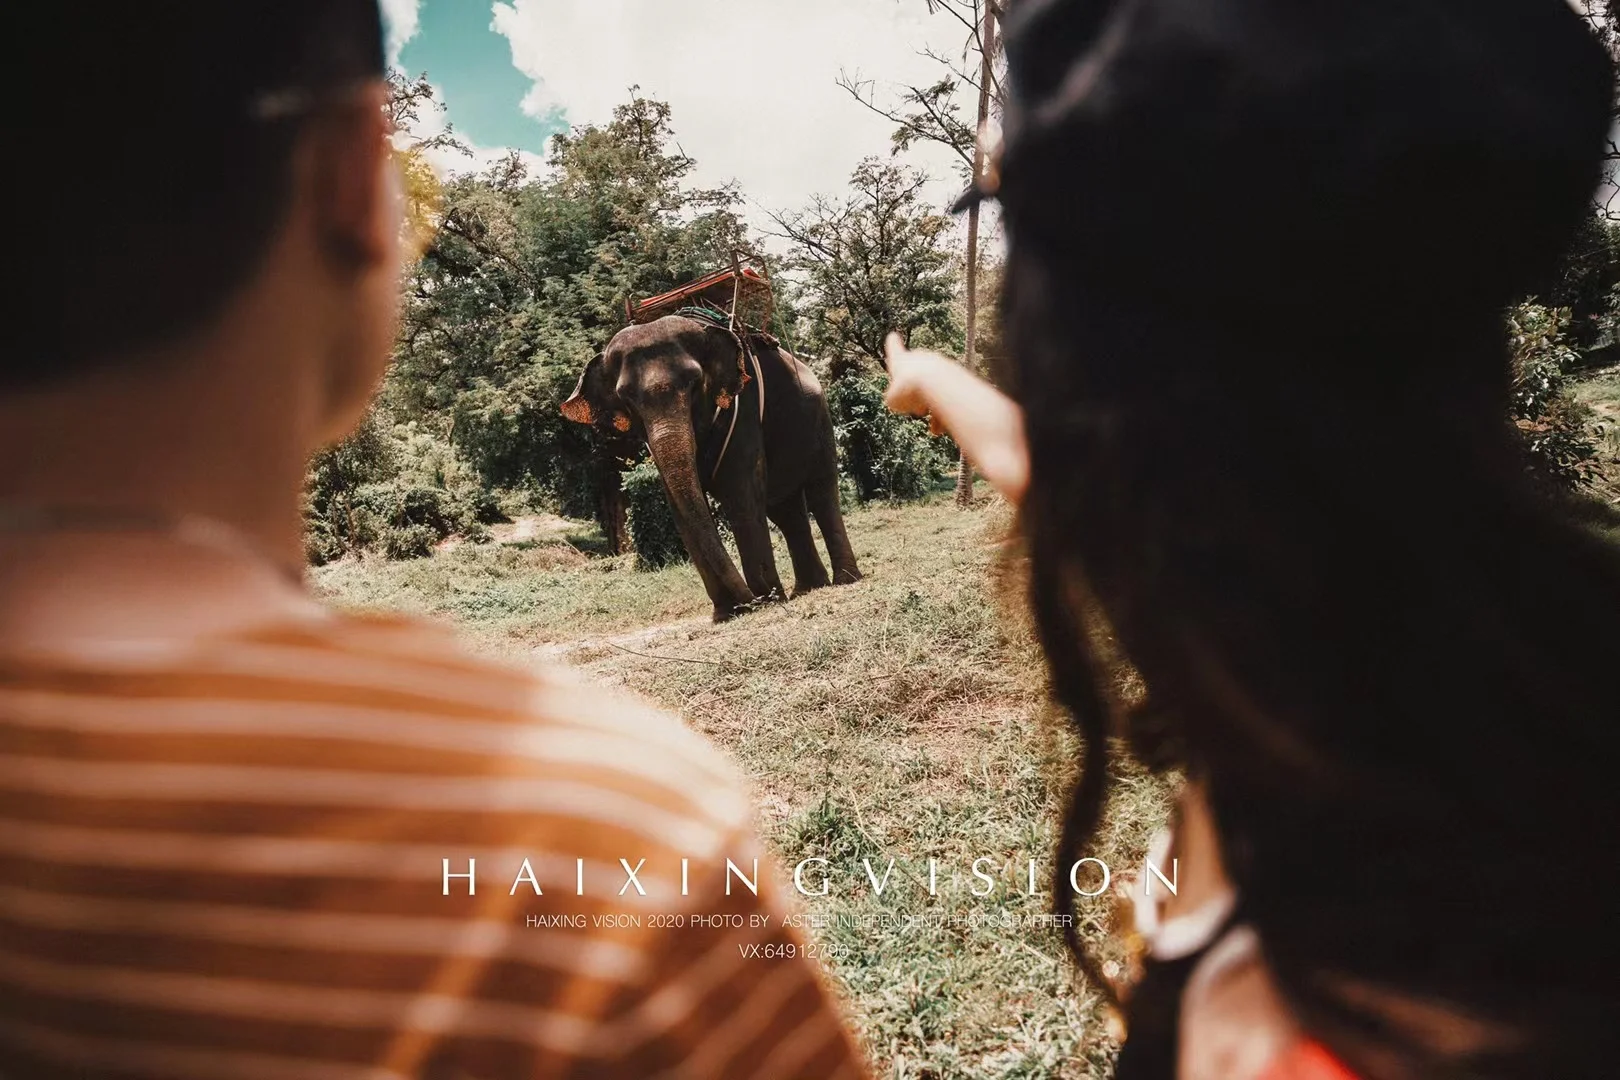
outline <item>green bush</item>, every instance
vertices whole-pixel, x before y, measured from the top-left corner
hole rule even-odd
[[[681,538],[659,472],[651,459],[643,461],[623,474],[622,484],[628,511],[628,527],[637,557],[637,566],[643,569],[656,569],[688,560],[688,555]]]
[[[1539,299],[1548,308],[1567,309],[1568,315],[1560,335],[1574,352],[1565,373],[1598,368],[1620,360],[1620,346],[1615,335],[1620,297],[1620,222],[1598,213],[1587,219],[1575,234],[1551,282],[1544,284]]]
[[[637,569],[652,570],[689,561],[689,555],[681,538],[660,474],[651,458],[646,458],[622,475],[630,536],[637,558]],[[710,509],[721,543],[733,547],[731,530],[718,505],[710,498]]]
[[[467,499],[467,508],[474,522],[480,526],[509,522],[511,518],[504,510],[496,493],[485,489],[478,489]],[[472,529],[467,532],[469,539],[474,538]]]
[[[342,557],[348,549],[344,539],[336,530],[333,522],[323,515],[315,513],[310,495],[306,491],[305,508],[305,556],[308,563],[315,566],[325,565]]]
[[[853,482],[861,503],[876,499],[905,500],[920,498],[940,489],[941,481],[955,459],[954,446],[948,438],[930,436],[926,425],[915,418],[901,417],[889,411],[882,400],[886,379],[854,370],[832,381],[827,394],[842,472]]]
[[[449,443],[413,422],[389,426],[381,409],[372,411],[350,437],[317,455],[311,463],[306,486],[306,557],[317,566],[352,552],[379,549],[392,559],[413,558],[429,555],[436,543],[455,534],[475,540],[489,538],[485,524],[507,520],[497,499]]]
[[[598,501],[601,475],[596,465],[600,451],[593,431],[564,419],[558,407],[568,397],[590,352],[582,348],[579,355],[563,360],[536,361],[520,366],[504,385],[481,385],[459,394],[451,411],[451,439],[484,487],[531,487],[562,515],[575,518],[593,518]]]
[[[1512,349],[1513,377],[1512,419],[1523,436],[1529,471],[1539,482],[1563,490],[1581,486],[1590,481],[1597,455],[1590,427],[1590,413],[1569,396],[1569,374],[1582,363],[1581,355],[1567,338],[1570,321],[1569,311],[1526,302],[1509,310],[1507,321]]]
[[[346,439],[315,454],[306,477],[306,555],[315,566],[337,559],[348,552],[366,546],[363,530],[375,539],[370,520],[364,520],[364,512],[355,505],[355,497],[364,486],[382,481],[396,472],[399,466],[397,447],[375,408]]]
[[[382,544],[388,558],[399,560],[425,557],[431,554],[436,541],[441,538],[431,526],[418,524],[408,524],[399,526],[390,526],[383,531]]]

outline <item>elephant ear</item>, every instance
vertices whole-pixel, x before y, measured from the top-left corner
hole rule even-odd
[[[724,395],[733,400],[743,388],[737,339],[724,328],[700,323],[702,333],[693,354],[703,370],[708,397],[712,400]]]
[[[583,395],[581,386],[576,386],[575,392],[561,405],[562,416],[573,422],[583,424],[590,424],[594,422],[594,412],[592,407]]]
[[[623,409],[607,378],[604,356],[600,353],[587,364],[572,394],[561,406],[562,415],[570,421],[586,425],[614,421],[615,428],[622,431],[628,429],[628,415]],[[620,417],[624,418],[623,425],[617,422]]]

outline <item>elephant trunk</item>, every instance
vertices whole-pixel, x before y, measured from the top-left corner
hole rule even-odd
[[[662,479],[682,539],[713,603],[716,619],[724,618],[753,601],[753,594],[722,544],[700,479],[696,442],[686,401],[682,396],[657,415],[644,418],[649,448]]]

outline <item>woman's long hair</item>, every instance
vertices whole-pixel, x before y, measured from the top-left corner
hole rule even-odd
[[[1352,211],[1325,204],[1317,217],[1367,215],[1324,227],[1317,239],[1343,246],[1278,270],[1247,251],[1228,254],[1234,275],[1272,288],[1237,306],[1228,280],[1170,275],[1154,289],[1151,265],[1120,243],[1132,218],[1127,169],[1109,175],[1084,146],[1097,120],[1067,121],[1028,103],[1011,128],[1003,196],[1010,236],[1005,324],[1015,390],[1025,408],[1033,469],[1022,517],[1032,559],[1034,612],[1056,692],[1084,739],[1082,770],[1062,823],[1057,866],[1082,858],[1106,805],[1111,712],[1106,676],[1086,647],[1104,621],[1210,797],[1226,865],[1276,981],[1305,1028],[1372,1080],[1430,1077],[1570,1078],[1614,1075],[1620,996],[1620,799],[1613,776],[1620,753],[1620,561],[1613,512],[1578,507],[1531,484],[1508,412],[1509,365],[1501,307],[1549,264],[1579,218],[1595,177],[1596,141],[1573,162],[1529,145],[1522,161],[1481,160],[1471,144],[1440,147],[1426,166],[1493,168],[1494,188],[1524,195],[1510,226],[1472,216],[1475,196],[1461,192],[1457,214],[1429,223],[1404,195],[1412,176],[1386,177]],[[1252,225],[1265,254],[1311,252],[1237,187],[1249,166],[1239,159],[1211,164],[1213,189],[1233,199],[1208,205],[1207,237]],[[1414,258],[1430,270],[1460,259],[1454,281],[1416,295],[1406,269],[1379,275],[1376,255],[1352,234],[1371,222],[1387,237],[1416,226],[1439,247]],[[1160,253],[1175,271],[1220,273],[1224,252]],[[1079,217],[1076,198],[1120,198],[1120,213],[1101,224]],[[1579,72],[1573,85],[1593,84],[1591,54],[1561,38]],[[1586,96],[1571,128],[1601,133]],[[1107,150],[1127,163],[1141,147],[1111,135]],[[1174,230],[1147,226],[1142,243],[1174,241]],[[1096,969],[1072,931],[1069,945],[1088,974]],[[1128,717],[1123,734],[1141,744],[1151,737]],[[1023,94],[1060,83],[1026,77]],[[1029,41],[1023,58],[1056,46]]]

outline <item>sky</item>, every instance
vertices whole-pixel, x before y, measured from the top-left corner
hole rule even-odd
[[[631,86],[670,103],[679,147],[698,162],[692,182],[705,188],[736,180],[748,200],[747,217],[757,227],[766,224],[765,212],[799,208],[816,193],[837,194],[862,156],[888,154],[892,124],[862,107],[836,84],[840,73],[875,81],[879,101],[894,100],[899,84],[931,84],[943,71],[923,50],[960,56],[968,32],[948,15],[930,14],[924,0],[383,0],[392,61],[413,76],[425,72],[440,94],[448,121],[476,150],[473,158],[443,155],[435,163],[450,172],[476,168],[516,148],[536,167],[542,164],[550,135],[571,125],[608,122],[614,106],[629,99]],[[943,208],[962,186],[952,155],[941,147],[907,151],[903,160],[936,176],[928,195]]]

